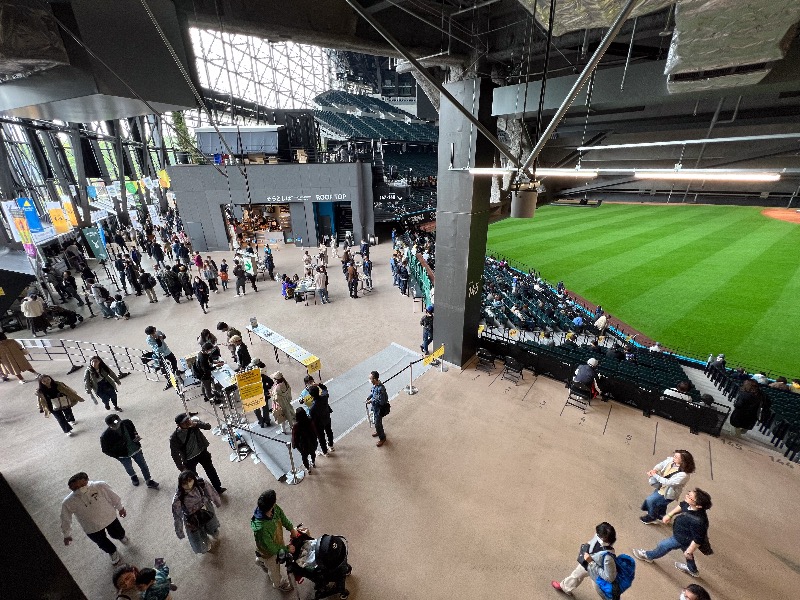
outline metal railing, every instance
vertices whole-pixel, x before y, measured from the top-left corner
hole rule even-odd
[[[149,380],[153,374],[158,381],[158,372],[160,365],[150,357],[150,353],[142,350],[120,346],[101,343],[76,340],[39,338],[15,339],[26,349],[30,362],[59,361],[68,362],[70,366],[67,373],[71,374],[87,366],[92,357],[98,356],[122,378],[135,371],[143,372]]]

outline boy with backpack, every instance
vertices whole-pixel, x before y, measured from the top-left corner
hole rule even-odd
[[[126,320],[130,319],[130,313],[128,309],[127,305],[120,294],[116,294],[114,297],[114,301],[111,305],[111,309],[114,311],[115,318],[119,319],[122,318]]]
[[[103,317],[107,319],[114,318],[114,313],[110,306],[110,301],[108,304],[105,300],[110,300],[110,294],[107,289],[92,279],[91,279],[86,282],[90,287],[91,292],[96,304],[97,304],[103,314]]]
[[[589,542],[581,546],[578,558],[578,565],[570,575],[560,582],[556,581],[550,582],[553,588],[570,596],[588,575],[593,580],[600,596],[608,600],[618,600],[621,594],[629,588],[635,575],[635,562],[630,556],[624,555],[616,556],[613,545],[616,541],[616,533],[614,527],[605,521],[596,526],[596,534]]]

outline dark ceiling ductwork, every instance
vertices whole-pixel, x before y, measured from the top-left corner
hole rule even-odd
[[[69,60],[56,23],[51,14],[45,11],[4,1],[0,6],[0,81],[25,77],[37,72],[69,64]]]

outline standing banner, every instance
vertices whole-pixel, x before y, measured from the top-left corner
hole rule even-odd
[[[67,233],[71,230],[71,226],[64,211],[58,203],[50,202],[52,203],[48,203],[48,213],[49,215],[56,234],[60,234]]]
[[[91,249],[95,257],[96,258],[102,260],[108,259],[108,255],[97,227],[87,227],[82,229],[83,234]]]
[[[236,374],[236,380],[243,411],[246,412],[251,412],[266,405],[266,399],[262,381],[260,369],[256,368],[245,372],[240,372]]]
[[[17,208],[9,210],[12,216],[14,226],[18,233],[21,242],[27,255],[32,258],[36,258],[36,247],[32,239],[29,223],[23,210]]]
[[[19,208],[23,211],[29,227],[30,232],[42,232],[43,228],[34,202],[29,198],[18,198],[17,201]]]

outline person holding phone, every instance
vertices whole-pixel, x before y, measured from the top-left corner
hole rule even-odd
[[[592,580],[596,580],[598,575],[602,575],[607,581],[613,581],[616,577],[616,564],[612,555],[614,551],[613,545],[616,541],[616,533],[614,527],[605,521],[596,526],[596,535],[587,542],[581,546],[578,558],[578,564],[571,574],[561,581],[552,581],[551,584],[554,589],[569,595],[578,587],[587,576],[591,576]]]

